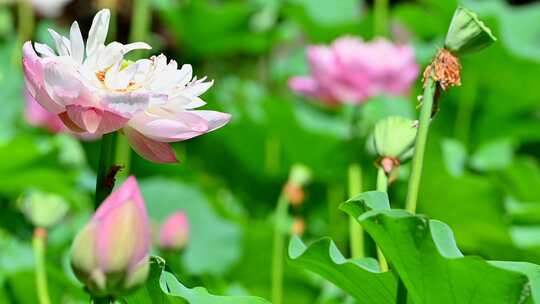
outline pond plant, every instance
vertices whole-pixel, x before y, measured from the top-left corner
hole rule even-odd
[[[302,271],[302,279],[338,295],[325,303],[322,295],[316,303],[422,304],[441,303],[509,304],[540,303],[540,266],[529,262],[492,260],[461,253],[450,225],[417,212],[424,184],[429,146],[440,144],[430,139],[430,126],[446,108],[445,97],[468,85],[461,73],[467,69],[465,56],[482,51],[497,41],[490,28],[472,11],[459,5],[454,11],[442,47],[429,46],[435,54],[421,72],[413,44],[389,40],[388,1],[378,0],[373,7],[373,40],[363,40],[352,35],[340,36],[327,45],[321,43],[306,47],[309,75],[291,77],[281,83],[295,95],[317,101],[316,106],[332,114],[316,121],[316,129],[342,137],[341,153],[355,155],[345,160],[345,169],[331,176],[339,186],[327,191],[339,199],[341,190],[348,189],[347,199],[338,206],[328,203],[329,226],[338,226],[345,220],[336,215],[338,208],[348,220],[345,241],[334,240],[335,234],[307,243],[302,239],[309,227],[320,233],[324,225],[306,213],[312,184],[320,183],[321,168],[298,161],[290,155],[281,179],[244,181],[265,201],[273,201],[260,184],[280,185],[276,203],[267,207],[272,216],[258,223],[242,219],[248,213],[224,185],[206,172],[195,172],[190,178],[212,185],[221,199],[211,207],[241,223],[246,233],[242,239],[236,229],[214,213],[191,207],[191,201],[207,203],[200,187],[189,187],[162,178],[172,172],[165,165],[179,163],[186,153],[171,144],[193,139],[224,127],[232,129],[217,146],[203,142],[202,147],[224,155],[227,176],[242,177],[244,166],[259,174],[266,165],[252,155],[259,147],[244,140],[247,134],[267,144],[262,150],[278,173],[284,149],[298,139],[281,142],[271,134],[242,124],[251,119],[274,125],[282,133],[294,132],[290,120],[308,125],[313,122],[298,115],[278,114],[282,107],[297,107],[284,103],[258,108],[249,103],[219,111],[200,109],[207,104],[202,97],[214,85],[214,81],[194,76],[192,64],[181,65],[163,55],[145,56],[153,49],[147,41],[160,42],[149,35],[151,17],[149,1],[134,1],[130,43],[106,42],[119,34],[117,5],[97,11],[85,39],[77,20],[64,32],[48,29],[52,45],[29,40],[33,20],[20,28],[17,52],[22,59],[26,123],[55,134],[55,145],[64,149],[59,158],[66,167],[79,165],[77,138],[95,147],[96,174],[86,171],[73,179],[93,190],[92,211],[70,222],[67,218],[71,206],[62,196],[32,188],[19,196],[16,203],[25,220],[9,228],[19,232],[19,226],[31,225],[32,288],[22,288],[34,291],[38,304],[56,303],[61,297],[52,297],[51,281],[62,281],[61,286],[71,286],[77,281],[78,303],[110,304],[114,303],[273,304],[295,303],[296,298],[287,298],[288,287],[289,267]],[[257,32],[271,31],[282,5],[280,1],[256,4],[263,8],[246,23],[242,16],[254,13],[237,4],[225,5],[226,17],[210,31],[221,35],[221,30],[247,23]],[[370,124],[363,120],[378,96],[407,98],[418,82],[422,92],[417,99],[418,119],[403,115],[383,115]],[[186,44],[187,57],[208,53],[221,56],[238,47],[247,53],[266,48],[263,42],[245,47],[254,37],[237,34],[216,45],[210,39],[203,45]],[[262,276],[267,287],[260,297],[240,287],[223,289],[223,280],[212,275],[223,274],[229,259],[238,263],[230,272],[239,277],[255,271],[258,282]],[[51,7],[40,1],[19,3],[19,23],[32,12],[32,4],[45,16],[57,16],[69,1],[55,1]],[[253,99],[260,97],[259,87],[224,79],[225,84],[215,96],[238,98],[237,87],[248,86],[242,93]],[[187,20],[199,15],[223,16],[221,10],[189,1],[179,6]],[[18,288],[9,285],[8,258],[0,258],[0,299],[14,299]],[[46,257],[62,239],[72,245],[62,260],[62,272],[52,271]],[[131,149],[159,173],[142,182],[138,175],[146,169],[131,170]],[[189,202],[160,213],[156,222],[151,207],[163,201],[178,202],[178,192]],[[390,190],[399,181],[407,181],[403,203]],[[247,161],[230,161],[226,146],[233,145]],[[248,250],[241,260],[227,243],[244,244]],[[179,21],[171,17],[164,3],[161,8],[164,20],[176,25]],[[183,36],[183,31],[198,31],[196,26],[166,34]],[[78,233],[53,229],[71,224]],[[250,242],[265,239],[264,248],[250,246]],[[41,142],[35,152],[54,149]],[[314,114],[303,103],[298,113]],[[207,158],[209,171],[220,165]],[[6,252],[20,245],[6,241]],[[24,147],[16,150],[25,157],[31,152]],[[289,32],[268,35],[277,40]],[[4,230],[0,229],[0,245],[4,245]],[[369,160],[358,156],[370,150]],[[197,263],[202,259],[214,259],[208,264]],[[206,246],[194,242],[206,237]],[[198,167],[187,165],[183,173]],[[101,7],[111,4],[105,0],[99,2]],[[210,231],[200,237],[207,224]],[[295,11],[294,4],[283,11]],[[375,181],[367,188],[369,176]],[[237,112],[240,123],[233,124]]]

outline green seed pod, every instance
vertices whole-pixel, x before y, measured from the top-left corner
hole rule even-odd
[[[445,43],[445,48],[457,55],[462,55],[474,52],[482,49],[488,46],[497,40],[490,30],[478,17],[475,13],[462,7],[458,7],[455,12],[447,33]]]
[[[417,130],[414,126],[414,121],[400,116],[390,116],[378,122],[375,127],[373,137],[373,146],[378,156],[382,158],[388,157],[399,160],[401,162],[406,160],[411,157],[417,133]]]

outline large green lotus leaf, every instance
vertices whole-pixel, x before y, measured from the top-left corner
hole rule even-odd
[[[416,304],[429,303],[475,303],[479,304],[536,303],[540,300],[537,278],[540,274],[540,266],[528,263],[500,262],[486,261],[478,257],[464,256],[458,248],[451,229],[442,222],[419,215],[413,215],[403,210],[373,210],[365,212],[365,201],[348,201],[342,205],[341,209],[356,218],[381,249],[393,269],[397,272],[407,289],[409,296]]]
[[[309,270],[320,275],[340,288],[355,298],[360,303],[380,304],[391,303],[395,303],[397,282],[394,275],[390,272],[381,272],[376,260],[371,258],[357,259],[346,259],[341,253],[333,241],[329,238],[323,238],[313,243],[308,247],[297,237],[293,237],[289,244],[289,261],[292,265]]]
[[[150,216],[159,223],[163,222],[166,217],[176,211],[183,211],[187,214],[190,224],[190,241],[182,258],[187,271],[194,274],[210,273],[215,274],[221,274],[228,270],[240,257],[242,235],[239,227],[233,223],[217,215],[205,195],[198,186],[193,185],[170,179],[160,178],[151,178],[141,180],[140,185]]]
[[[342,289],[355,298],[360,303],[395,303],[396,298],[397,282],[393,273],[380,271],[377,261],[371,258],[357,259],[346,259],[341,253],[333,241],[328,238],[324,238],[315,242],[308,247],[297,237],[293,237],[290,242],[288,251],[290,263],[294,266],[300,267],[315,272]],[[387,194],[380,192],[365,192],[353,198],[348,202],[359,202],[351,205],[360,208],[356,212],[361,213],[371,210],[389,209]]]
[[[167,270],[164,259],[158,257],[152,257],[150,261],[150,273],[146,285],[133,294],[128,296],[124,299],[128,304],[165,303],[202,304],[268,304],[271,303],[259,297],[243,296],[218,296],[210,294],[207,290],[201,287],[189,288],[185,286],[177,279],[175,275]]]

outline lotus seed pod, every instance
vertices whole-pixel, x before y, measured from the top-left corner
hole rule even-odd
[[[448,31],[445,42],[445,48],[457,55],[462,55],[480,50],[488,46],[497,40],[490,30],[478,17],[475,13],[462,7],[458,7],[455,12]]]

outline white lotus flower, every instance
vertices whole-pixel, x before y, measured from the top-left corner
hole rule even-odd
[[[67,127],[74,131],[95,134],[103,134],[113,132],[122,128],[136,151],[144,157],[157,162],[172,162],[177,161],[171,148],[167,143],[186,139],[206,133],[222,126],[230,120],[230,115],[221,112],[192,110],[205,104],[199,96],[211,87],[214,82],[205,82],[205,78],[198,80],[192,76],[192,67],[186,64],[179,69],[174,59],[168,62],[164,54],[132,62],[124,61],[124,56],[131,51],[139,49],[151,49],[148,44],[141,42],[132,43],[126,45],[116,42],[105,45],[110,17],[109,10],[102,10],[95,16],[85,45],[77,21],[72,24],[69,37],[64,37],[52,30],[49,30],[55,42],[55,50],[44,44],[34,43],[35,51],[30,42],[25,43],[23,50],[23,62],[27,89],[32,97],[49,111],[58,114]]]

